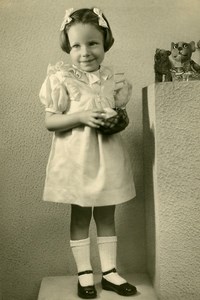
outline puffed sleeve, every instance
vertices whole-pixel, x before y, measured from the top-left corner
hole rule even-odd
[[[115,72],[114,77],[115,89],[114,87],[115,92],[114,96],[115,102],[116,107],[125,107],[126,105],[129,101],[131,97],[132,93],[132,86],[127,80],[124,76],[124,73],[116,73]]]
[[[69,103],[69,97],[67,91],[67,90],[64,84],[56,73],[49,70],[48,66],[47,74],[46,78],[43,83],[39,93],[39,97],[41,102],[45,107],[45,111],[55,113],[61,114],[67,110]]]

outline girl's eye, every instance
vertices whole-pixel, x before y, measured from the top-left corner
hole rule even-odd
[[[88,44],[91,46],[97,45],[97,42],[93,41],[92,41]]]
[[[77,48],[81,45],[78,44],[75,44],[71,47],[73,48]]]

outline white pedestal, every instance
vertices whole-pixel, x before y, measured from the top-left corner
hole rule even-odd
[[[38,300],[74,300],[81,299],[77,295],[77,276],[59,276],[57,277],[47,277],[43,278],[39,294]],[[155,300],[157,299],[151,284],[146,274],[129,274],[124,276],[128,281],[136,286],[138,291],[138,295],[128,297],[129,299],[133,298],[137,300]],[[102,290],[100,282],[102,277],[99,275],[95,275],[95,283],[98,295],[97,299],[106,300],[120,300],[127,298],[120,296],[113,292]]]
[[[143,92],[144,132],[144,155],[146,218],[147,236],[148,271],[154,281],[157,295],[162,300],[195,300],[200,299],[200,209],[199,201],[200,199],[200,81],[190,81],[188,82],[170,82],[154,84],[146,88]]]

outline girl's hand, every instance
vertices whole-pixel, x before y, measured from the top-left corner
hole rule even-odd
[[[98,128],[103,125],[104,125],[104,118],[105,112],[101,111],[93,110],[89,110],[81,112],[79,118],[80,118],[80,122],[85,125],[89,126],[93,128]]]

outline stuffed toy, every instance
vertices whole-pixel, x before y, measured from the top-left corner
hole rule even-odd
[[[189,42],[191,43],[182,42],[183,41],[175,43],[173,41],[171,44],[171,56],[169,57],[171,64],[171,71],[176,75],[183,77],[187,77],[188,80],[192,79],[199,79],[200,75],[200,67],[196,62],[192,60],[192,53],[196,51],[195,42],[193,41]]]
[[[156,51],[154,57],[154,66],[155,78],[155,82],[159,82],[172,81],[171,68],[171,63],[169,59],[170,54],[171,56],[171,51],[162,49],[156,49]]]

